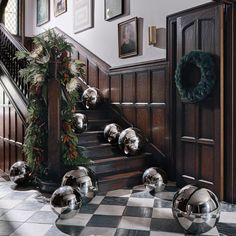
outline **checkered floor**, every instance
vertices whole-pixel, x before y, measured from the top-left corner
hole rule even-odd
[[[143,186],[138,186],[132,189],[123,189],[109,192],[104,195],[97,195],[89,204],[82,206],[79,213],[73,218],[64,220],[58,219],[56,215],[51,211],[50,206],[42,195],[37,190],[17,189],[14,184],[0,177],[0,235],[34,236],[49,235],[55,236],[70,235],[90,236],[89,235],[114,236],[166,236],[168,235],[173,236],[184,235],[183,231],[173,219],[171,209],[171,200],[176,189],[174,185],[169,184],[164,192],[155,197],[145,190]],[[222,203],[222,209],[220,221],[216,227],[203,235],[221,235],[236,236],[236,206],[224,203]]]

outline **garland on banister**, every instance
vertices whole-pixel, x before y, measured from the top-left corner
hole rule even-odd
[[[75,109],[76,103],[80,98],[79,85],[79,77],[84,77],[83,63],[78,60],[72,60],[71,56],[72,50],[72,45],[65,41],[64,37],[57,34],[53,31],[47,31],[43,37],[34,37],[34,41],[35,49],[31,52],[17,52],[16,57],[20,60],[26,58],[28,62],[28,66],[20,71],[20,75],[29,86],[28,125],[25,136],[24,145],[24,151],[26,155],[29,166],[36,172],[43,172],[47,165],[47,146],[48,142],[47,137],[47,130],[48,126],[47,121],[48,114],[47,109],[47,97],[48,83],[50,79],[49,72],[49,63],[51,58],[56,58],[60,63],[57,78],[61,86],[61,142],[62,160],[65,165],[87,165],[91,161],[81,153],[81,148],[78,143],[78,136],[75,134],[73,124],[73,110]]]

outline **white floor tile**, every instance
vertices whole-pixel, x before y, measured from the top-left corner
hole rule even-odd
[[[183,236],[186,234],[176,233],[167,232],[157,231],[151,231],[150,234],[150,236]]]
[[[51,227],[53,225],[47,224],[40,224],[30,223],[26,223],[22,225],[15,231],[15,232],[10,235],[13,236],[44,236]]]
[[[31,211],[15,210],[11,210],[1,216],[0,219],[0,220],[7,221],[26,222],[24,221],[28,220],[35,212],[36,211]]]
[[[106,196],[115,197],[130,197],[130,196],[132,192],[132,190],[126,189],[120,189],[112,191],[111,191],[106,194]]]
[[[235,225],[236,221],[236,213],[234,212],[222,212],[221,211],[220,216],[219,222],[226,223],[234,223]]]
[[[59,218],[56,222],[56,224],[61,225],[70,225],[85,226],[91,218],[92,216],[92,214],[78,214],[73,217],[68,219],[61,219]]]
[[[51,206],[47,204],[48,205],[44,205],[40,210],[41,211],[52,211]]]
[[[95,227],[86,227],[80,234],[80,236],[96,236],[94,235],[99,236],[114,236],[116,231],[116,229],[115,228],[111,228]]]
[[[129,198],[127,205],[129,206],[144,207],[153,207],[154,201],[154,199],[150,199],[144,198],[146,199],[140,198],[131,198],[133,197]]]
[[[5,209],[10,209],[14,207],[19,204],[22,200],[0,200],[0,208]]]
[[[120,216],[122,215],[125,208],[125,206],[121,206],[105,205],[100,205],[95,212],[95,214],[100,215],[111,215]]]
[[[88,203],[91,204],[100,204],[104,198],[104,196],[96,196]]]
[[[132,217],[123,216],[121,220],[118,228],[139,230],[146,230],[146,231],[150,230],[151,218]]]
[[[153,208],[152,218],[156,218],[169,219],[173,219],[172,210],[169,208]]]

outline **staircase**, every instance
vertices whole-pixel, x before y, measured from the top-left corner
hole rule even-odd
[[[151,157],[151,153],[143,153],[136,156],[125,157],[117,145],[112,145],[106,142],[103,137],[103,130],[106,125],[114,122],[118,124],[124,129],[130,126],[113,108],[110,104],[106,103],[100,106],[95,110],[87,110],[79,103],[76,112],[85,113],[88,119],[88,127],[87,131],[79,135],[79,144],[85,148],[84,154],[93,161],[91,168],[95,173],[98,179],[99,192],[104,192],[115,189],[131,187],[141,183],[143,171],[147,167],[149,158]],[[19,64],[15,58],[15,54],[17,50],[27,50],[17,42],[10,34],[3,25],[0,25],[0,32],[1,52],[0,61],[1,77],[0,82],[8,94],[13,105],[20,114],[22,119],[25,120],[26,116],[26,110],[28,93],[27,88],[18,74],[19,69],[24,68],[27,64]],[[11,95],[15,93],[15,97]],[[20,103],[21,100],[25,102]],[[10,84],[12,86],[6,86]]]
[[[128,157],[124,155],[117,145],[113,145],[105,141],[103,134],[104,127],[108,124],[113,123],[119,124],[123,128],[127,128],[129,124],[125,124],[122,122],[109,104],[104,104],[96,110],[85,110],[82,105],[80,105],[77,112],[83,113],[87,115],[88,121],[88,127],[87,131],[79,135],[79,142],[81,146],[85,147],[84,154],[89,158],[95,163],[90,167],[96,174],[98,178],[99,190],[101,192],[105,192],[111,190],[122,188],[131,187],[140,184],[142,180],[142,175],[144,170],[148,165],[148,160],[152,155],[149,153],[142,153],[138,155]]]

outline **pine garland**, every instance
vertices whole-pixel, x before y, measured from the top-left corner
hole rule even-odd
[[[47,126],[47,95],[48,83],[50,79],[49,72],[49,66],[50,58],[57,58],[60,62],[61,65],[57,76],[61,86],[61,142],[62,160],[65,165],[87,165],[91,161],[81,153],[82,149],[78,144],[78,136],[75,134],[73,124],[73,111],[81,95],[79,91],[79,77],[83,78],[85,73],[83,68],[84,64],[78,60],[72,60],[71,56],[72,50],[72,45],[65,41],[64,37],[57,34],[53,31],[47,31],[44,37],[34,37],[34,41],[35,49],[31,52],[17,52],[16,57],[20,60],[26,58],[28,62],[27,67],[21,70],[20,71],[20,75],[29,86],[29,98],[27,127],[24,142],[24,151],[26,155],[28,164],[35,172],[42,173],[45,169],[47,165]]]

